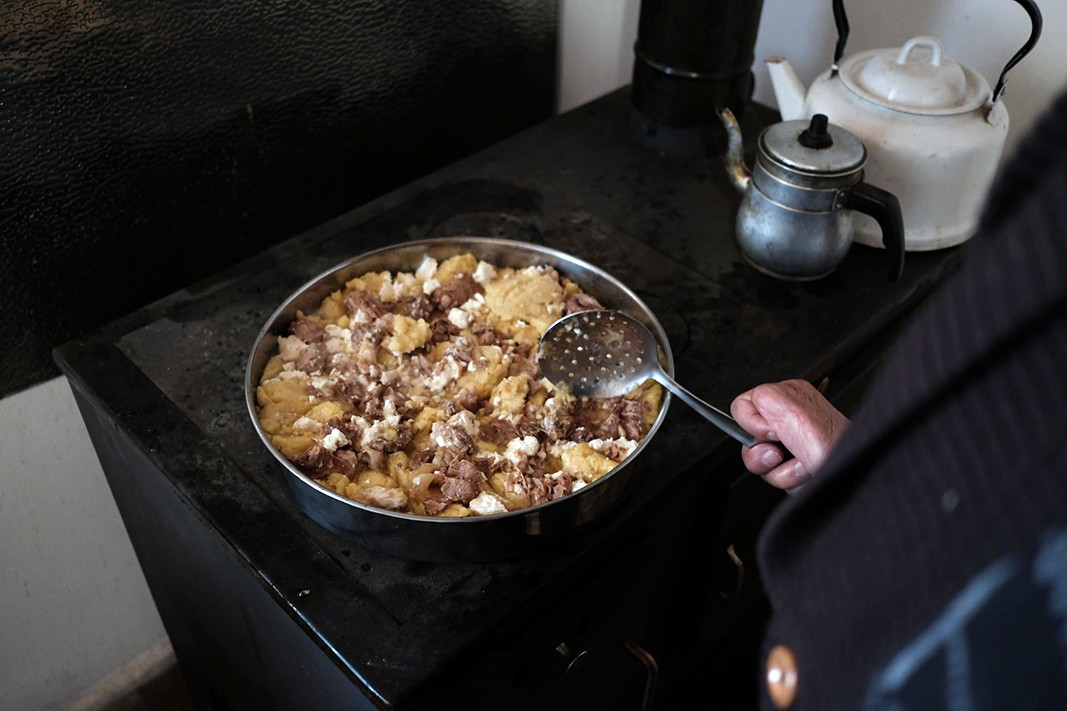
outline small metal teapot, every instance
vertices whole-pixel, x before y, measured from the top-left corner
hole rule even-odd
[[[736,220],[736,238],[743,258],[757,270],[782,280],[805,281],[823,278],[835,270],[847,253],[853,240],[853,212],[869,214],[879,224],[889,260],[889,278],[894,281],[901,276],[905,254],[903,221],[899,202],[893,194],[862,181],[867,155],[863,142],[847,131],[828,122],[826,115],[818,114],[808,121],[785,121],[766,127],[759,136],[755,166],[750,175],[743,162],[741,131],[730,109],[723,109],[720,115],[730,139],[725,161],[731,180],[743,196]]]

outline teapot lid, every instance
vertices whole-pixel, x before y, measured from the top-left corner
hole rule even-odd
[[[990,97],[990,88],[984,77],[942,54],[941,47],[935,39],[930,37],[914,37],[901,48],[869,50],[842,61],[839,72],[843,83],[853,92],[865,99],[888,109],[916,114],[931,115],[944,115],[968,112],[983,105]]]
[[[863,167],[867,157],[866,149],[860,139],[843,128],[829,123],[826,115],[816,113],[809,122],[805,120],[783,121],[765,128],[759,139],[759,151],[765,168],[768,160],[773,165],[772,172],[787,180],[826,187],[842,182],[850,182]]]

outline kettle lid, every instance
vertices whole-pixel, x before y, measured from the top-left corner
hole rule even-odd
[[[942,54],[941,46],[932,37],[914,37],[900,48],[870,50],[845,60],[840,67],[840,77],[848,89],[865,99],[885,108],[908,113],[930,115],[943,115],[967,112],[984,105],[990,95],[990,88],[984,77]]]
[[[830,123],[824,114],[816,114],[809,122],[805,120],[782,121],[765,128],[759,139],[759,149],[761,156],[779,168],[775,173],[797,174],[810,178],[823,178],[831,180],[851,176],[863,168],[867,156],[865,147],[858,137],[840,127]]]

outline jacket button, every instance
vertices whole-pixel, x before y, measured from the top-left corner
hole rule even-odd
[[[767,692],[775,708],[784,710],[789,708],[794,703],[797,691],[798,673],[796,655],[787,645],[777,645],[771,649],[767,659],[766,674]]]

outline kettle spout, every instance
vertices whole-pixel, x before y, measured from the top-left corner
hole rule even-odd
[[[734,186],[742,193],[746,191],[751,181],[751,177],[743,162],[743,148],[742,135],[738,122],[729,108],[724,108],[718,113],[726,129],[728,137],[728,145],[724,160],[727,172]]]
[[[774,56],[766,59],[765,63],[769,73],[779,111],[782,121],[804,119],[804,105],[806,92],[804,87],[790,64],[782,57]]]

